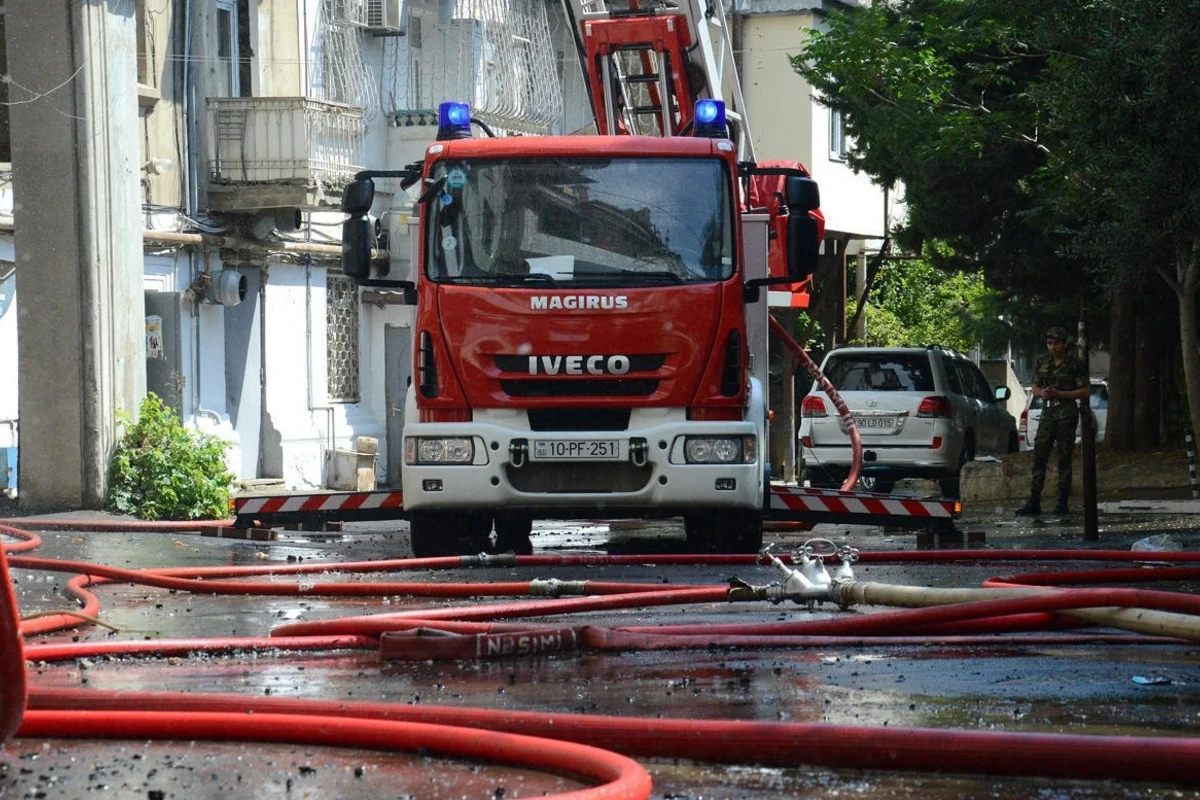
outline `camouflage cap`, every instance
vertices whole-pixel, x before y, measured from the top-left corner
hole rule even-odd
[[[1049,328],[1046,334],[1046,339],[1055,339],[1064,342],[1068,341],[1068,336],[1066,330],[1062,327],[1057,326]]]

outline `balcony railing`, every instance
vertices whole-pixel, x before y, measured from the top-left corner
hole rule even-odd
[[[254,211],[267,208],[327,208],[339,205],[341,190],[360,168],[363,126],[361,109],[302,97],[237,97],[208,99],[211,119],[209,174],[209,206],[216,211]]]

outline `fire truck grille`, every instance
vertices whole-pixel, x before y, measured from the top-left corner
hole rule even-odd
[[[577,464],[558,462],[537,463],[533,462],[518,468],[509,465],[505,467],[508,480],[517,491],[529,493],[550,494],[580,493],[585,494],[603,494],[633,492],[643,488],[651,481],[652,467],[648,465],[639,467],[629,463]]]
[[[523,375],[538,374],[548,374],[553,375],[554,371],[565,370],[561,355],[552,360],[548,357],[517,355],[496,355],[494,358],[496,366],[502,373]],[[667,358],[666,354],[634,354],[627,357],[629,373],[638,373],[655,372],[663,368]],[[607,361],[610,356],[600,356]]]
[[[551,408],[549,409],[528,409],[527,413],[531,431],[623,431],[628,430],[632,410],[626,408]]]
[[[652,379],[546,379],[541,380],[501,380],[501,389],[511,397],[555,397],[559,398],[572,397],[642,397],[651,395],[659,388],[659,381]]]

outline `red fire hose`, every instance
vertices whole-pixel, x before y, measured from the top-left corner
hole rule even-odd
[[[644,758],[683,758],[702,762],[792,767],[810,765],[843,768],[967,773],[1006,776],[1038,776],[1094,780],[1166,781],[1195,784],[1200,781],[1200,738],[1072,735],[965,731],[801,723],[722,721],[544,713],[420,705],[160,693],[111,693],[71,690],[46,690],[31,695],[31,708],[124,709],[136,703],[184,714],[202,712],[242,714],[255,719],[291,714],[398,720],[497,731],[519,731],[530,736],[544,736]],[[23,728],[22,735],[35,735]]]
[[[852,461],[849,473],[841,486],[842,491],[849,491],[853,489],[859,478],[862,466],[862,447],[861,436],[852,414],[836,389],[803,348],[772,315],[768,314],[770,330],[800,362],[832,401],[842,420],[850,439],[852,456]]]
[[[13,585],[8,570],[7,557],[0,548],[0,745],[12,736],[21,724],[25,708],[26,698],[25,666],[20,629],[19,613]]]
[[[222,711],[129,710],[128,701],[124,707],[95,711],[73,710],[30,710],[19,734],[28,738],[97,738],[274,742],[426,752],[445,757],[482,760],[577,777],[583,780],[601,782],[600,786],[553,795],[560,800],[642,800],[651,794],[651,777],[639,763],[617,753],[559,739],[475,729],[468,734],[463,728],[417,722],[360,718],[338,715],[245,713],[245,704]]]
[[[368,746],[393,740],[399,733],[357,723],[382,719],[515,731],[619,750],[630,755],[721,762],[946,771],[945,752],[957,752],[964,772],[999,775],[1037,775],[1094,779],[1200,781],[1200,739],[1074,736],[772,723],[601,717],[331,701],[196,695],[29,690],[27,712],[24,658],[58,660],[96,654],[157,654],[265,648],[350,649],[374,647],[381,632],[430,626],[466,638],[488,634],[503,647],[502,635],[557,636],[608,649],[665,649],[715,643],[744,646],[796,646],[863,641],[899,643],[950,635],[958,626],[1063,627],[1060,611],[1092,606],[1125,606],[1200,615],[1200,599],[1177,593],[1127,589],[1068,589],[1027,596],[785,624],[599,628],[497,621],[569,612],[688,603],[724,602],[726,588],[622,584],[594,584],[615,594],[436,609],[282,626],[268,639],[88,643],[21,647],[16,602],[4,555],[0,559],[0,731],[28,736],[117,736],[258,739],[256,725],[227,728],[252,719],[277,741],[326,742],[314,728],[331,727],[329,717],[341,717],[335,743]],[[19,557],[22,568],[78,570],[78,591],[97,577],[212,593],[216,589],[240,592],[283,584],[240,583],[226,578],[349,570],[348,564],[202,568],[140,571]],[[611,781],[584,797],[647,796],[650,784],[618,762],[578,767],[566,751],[511,762]],[[1120,569],[992,579],[1007,584],[1081,584],[1109,580],[1189,579],[1197,573],[1193,568]],[[959,551],[955,553],[865,553],[862,561],[1031,560],[1038,551]],[[1040,551],[1048,558],[1134,561],[1141,554],[1118,551]],[[528,589],[529,583],[455,585],[453,596],[474,596]],[[624,563],[621,556],[530,557],[515,564]],[[463,567],[464,558],[420,559],[422,569]],[[1200,553],[1155,553],[1155,560],[1195,561]],[[285,586],[298,595],[323,593],[325,584]],[[1125,636],[1124,643],[1162,643],[1162,638]],[[363,584],[383,593],[405,584]],[[655,563],[662,557],[634,556],[637,564]],[[182,729],[182,718],[196,719],[196,729]],[[419,560],[408,560],[382,563],[411,567]],[[157,717],[152,708],[183,715]],[[541,739],[529,747],[549,752]],[[453,741],[475,738],[458,732]]]

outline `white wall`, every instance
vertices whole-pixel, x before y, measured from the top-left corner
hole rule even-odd
[[[829,110],[814,101],[811,88],[792,68],[789,57],[798,51],[805,33],[813,24],[812,14],[752,15],[741,19],[743,37],[742,82],[757,160],[800,160],[820,185],[822,210],[825,214],[827,231],[857,238],[882,238],[884,231],[883,190],[863,175],[856,175],[845,163],[830,157]]]
[[[361,402],[355,403],[329,402],[327,390],[326,341],[326,268],[314,265],[271,264],[265,294],[263,334],[265,338],[264,469],[266,477],[280,477],[291,488],[316,488],[324,485],[326,452],[334,448],[351,449],[356,436],[379,437],[381,451],[385,451],[385,404],[384,400],[383,325],[404,323],[408,310],[364,308],[360,326],[360,358]]]

